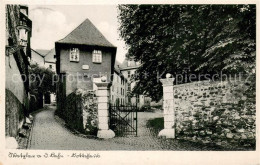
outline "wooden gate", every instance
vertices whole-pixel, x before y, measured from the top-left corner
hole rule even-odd
[[[137,106],[130,105],[124,106],[126,105],[110,105],[109,112],[110,110],[110,123],[109,121],[110,129],[111,129],[115,132],[116,136],[122,136],[133,135],[137,136],[137,113],[138,109]]]

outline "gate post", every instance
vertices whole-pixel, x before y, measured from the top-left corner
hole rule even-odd
[[[116,135],[115,134],[110,128],[109,130],[109,123],[108,125],[109,119],[109,89],[111,84],[108,82],[104,82],[105,80],[104,81],[95,83],[97,87],[97,95],[98,113],[98,130],[97,137],[100,138],[109,139],[107,138],[112,138]]]
[[[170,78],[171,76],[170,74],[166,74],[166,79],[160,79],[160,80],[163,85],[163,100],[164,118],[164,129],[159,132],[158,136],[164,136],[167,138],[175,138],[175,130],[174,126],[175,122],[174,101],[174,91],[173,86],[174,78]]]

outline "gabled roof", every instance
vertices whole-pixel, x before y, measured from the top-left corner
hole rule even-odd
[[[113,73],[115,73],[121,77],[122,78],[126,80],[127,80],[122,73],[121,74],[120,67],[121,63],[120,62],[116,60],[115,62],[114,69],[115,72]]]
[[[110,43],[102,34],[92,23],[89,19],[87,19],[83,22],[76,28],[64,38],[58,41],[57,42],[57,43],[70,44],[91,45],[92,46],[94,46],[111,47],[115,48],[115,46]]]
[[[54,57],[55,53],[56,55],[55,48],[51,49],[45,56],[45,61],[48,62],[56,62],[56,59]]]
[[[43,56],[44,56],[51,50],[40,49],[36,49],[33,51],[35,51],[42,55]]]
[[[31,56],[33,57],[35,55],[42,56],[40,57],[44,58],[44,55],[35,50],[31,48]]]

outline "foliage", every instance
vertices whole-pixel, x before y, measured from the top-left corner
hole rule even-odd
[[[159,131],[163,129],[164,127],[164,118],[162,117],[158,118],[156,118],[148,120],[146,124],[147,127],[150,128],[154,129],[155,132],[156,130],[156,135],[158,135]]]
[[[85,127],[86,134],[91,135],[97,135],[98,127],[98,116],[97,101],[94,93],[92,92],[94,91],[85,91],[78,89],[76,92],[76,94],[80,96],[82,100],[83,108],[84,106],[83,110],[86,112],[87,116],[87,119]]]
[[[55,73],[51,70],[50,69],[41,67],[37,64],[32,64],[29,70],[30,86],[30,92],[33,93],[40,93],[44,94],[49,93],[56,93],[56,84],[53,80],[54,76],[55,78]]]
[[[119,28],[121,37],[124,39],[128,47],[128,57],[133,59],[142,63],[141,67],[136,72],[140,75],[135,77],[138,82],[134,90],[135,93],[144,93],[150,96],[153,100],[158,101],[162,95],[162,88],[158,78],[164,77],[166,73],[170,73],[174,76],[178,75],[199,74],[207,74],[212,75],[220,72],[229,74],[244,73],[250,73],[255,67],[256,45],[256,5],[118,5],[120,26]]]
[[[83,133],[84,131],[83,124],[81,100],[82,100],[80,95],[78,95],[74,92],[73,92],[67,96],[66,99],[65,105],[65,109],[63,109],[63,112],[61,116],[59,117],[61,117],[65,120],[66,124],[68,127],[76,130]]]

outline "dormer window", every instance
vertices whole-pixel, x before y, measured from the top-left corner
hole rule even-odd
[[[97,63],[102,63],[102,54],[101,50],[94,50],[92,53],[92,62]]]
[[[77,48],[71,48],[70,51],[70,61],[77,62],[79,61],[79,49]]]

